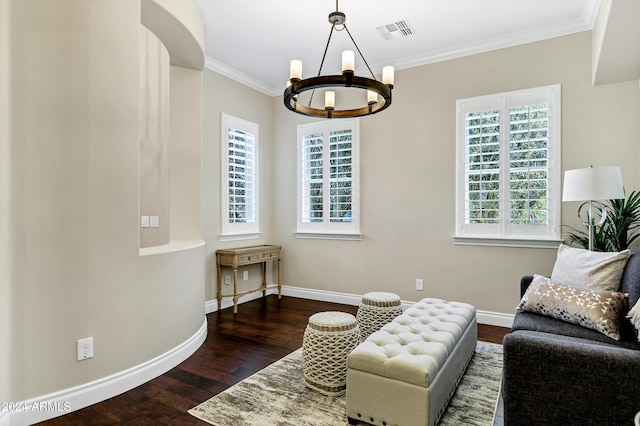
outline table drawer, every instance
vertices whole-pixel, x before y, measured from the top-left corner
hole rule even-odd
[[[249,253],[247,254],[243,254],[238,256],[238,265],[243,265],[255,263],[261,261],[260,254],[258,253]]]
[[[280,250],[269,250],[271,251],[266,251],[260,254],[262,260],[274,260],[279,258],[280,254]]]

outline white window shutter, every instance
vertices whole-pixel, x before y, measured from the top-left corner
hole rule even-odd
[[[299,237],[308,238],[310,234],[318,238],[333,237],[338,238],[345,237],[359,239],[359,121],[355,119],[342,119],[306,124],[298,126],[298,208],[297,233]]]
[[[258,125],[226,114],[222,114],[221,123],[221,239],[236,239],[257,238],[259,233],[258,176]]]
[[[537,238],[555,240],[559,239],[560,198],[559,194],[560,182],[560,85],[538,88],[461,100],[457,101],[457,162],[456,237],[518,239]]]

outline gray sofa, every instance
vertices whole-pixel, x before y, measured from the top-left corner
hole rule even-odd
[[[616,341],[594,330],[531,312],[517,311],[511,331],[503,340],[504,357],[502,390],[504,426],[531,425],[633,425],[636,413],[640,411],[640,347],[637,332],[628,319],[623,320],[620,340]],[[629,307],[633,307],[640,297],[640,250],[631,250],[631,255],[625,268],[620,291],[629,294]],[[525,275],[521,280],[521,297],[534,277]]]

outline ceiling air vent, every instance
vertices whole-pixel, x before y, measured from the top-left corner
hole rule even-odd
[[[386,40],[392,40],[407,37],[415,34],[415,32],[407,20],[402,20],[393,23],[378,27],[377,29],[381,36]]]

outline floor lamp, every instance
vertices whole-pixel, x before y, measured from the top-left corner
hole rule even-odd
[[[602,224],[606,218],[606,207],[601,203],[595,200],[621,199],[625,198],[620,168],[617,166],[603,166],[597,167],[591,166],[587,168],[569,170],[565,171],[562,201],[584,201],[580,206],[578,210],[578,217],[581,223],[588,227],[588,236],[589,250],[593,252],[593,237],[594,227]],[[599,210],[600,220],[596,223],[594,216],[594,208]],[[584,206],[589,208],[584,219],[583,212]]]

